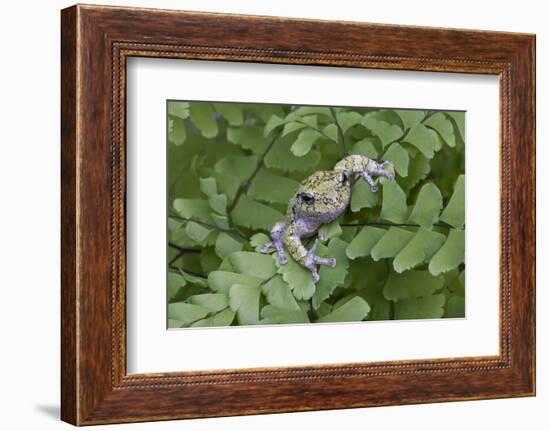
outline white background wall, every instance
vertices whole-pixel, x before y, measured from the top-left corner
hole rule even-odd
[[[2,56],[0,71],[0,317],[1,324],[0,378],[0,428],[10,430],[28,429],[61,430],[71,427],[58,421],[59,377],[59,105],[59,10],[71,4],[66,0],[3,2],[0,16]],[[546,144],[549,138],[550,94],[550,30],[544,1],[463,1],[459,2],[394,0],[389,2],[340,0],[331,2],[286,0],[253,1],[191,0],[172,1],[166,0],[102,1],[106,4],[359,21],[527,32],[537,33],[538,203],[538,378],[538,397],[531,398],[272,415],[99,427],[95,429],[172,430],[249,430],[310,429],[445,430],[492,429],[507,430],[528,429],[537,430],[548,429],[550,421],[550,352],[548,307],[550,303],[548,270],[543,264],[549,260],[550,229],[545,221],[550,217],[549,193],[550,181],[550,152]]]

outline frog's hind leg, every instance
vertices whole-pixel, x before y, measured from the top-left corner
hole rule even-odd
[[[312,247],[308,250],[306,249],[301,240],[303,233],[301,230],[294,225],[289,228],[285,236],[285,242],[286,248],[294,260],[311,272],[312,278],[315,283],[318,283],[319,279],[319,275],[317,269],[317,265],[323,265],[333,267],[337,264],[335,258],[324,258],[316,255],[317,239],[315,241]]]
[[[320,278],[317,269],[317,265],[322,265],[332,267],[336,266],[336,258],[326,258],[316,255],[317,239],[316,239],[313,245],[307,253],[304,264],[305,267],[311,272],[314,283],[318,283]]]
[[[379,176],[382,176],[387,178],[391,180],[395,179],[395,175],[393,162],[386,160],[381,163],[377,163],[374,173]]]
[[[271,231],[272,242],[265,243],[260,250],[261,253],[267,253],[273,248],[277,251],[279,263],[284,266],[288,262],[286,254],[284,250],[284,238],[287,227],[286,223],[280,222],[274,225]]]
[[[393,171],[393,164],[389,161],[384,161],[383,163],[379,163],[373,162],[375,167],[371,167],[358,173],[357,172],[357,176],[362,177],[369,185],[373,193],[377,191],[378,187],[375,182],[373,176],[385,177],[391,180],[395,179],[395,175]]]

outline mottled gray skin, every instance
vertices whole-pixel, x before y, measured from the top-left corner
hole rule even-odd
[[[345,212],[349,204],[353,182],[359,178],[363,178],[370,186],[374,193],[377,189],[374,179],[379,176],[394,179],[393,165],[387,161],[380,163],[360,155],[351,155],[338,162],[332,171],[322,171],[316,172],[302,182],[289,203],[287,214],[287,221],[276,223],[271,230],[272,241],[264,245],[260,251],[266,253],[273,249],[277,251],[279,262],[283,265],[288,262],[286,252],[298,263],[309,270],[315,283],[319,282],[319,275],[317,271],[317,265],[323,265],[333,267],[337,264],[335,258],[324,258],[316,255],[317,239],[308,251],[302,243],[302,238],[314,236],[322,225],[330,223]]]

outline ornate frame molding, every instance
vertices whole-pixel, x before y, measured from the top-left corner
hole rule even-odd
[[[62,415],[62,419],[74,424],[90,424],[307,410],[533,395],[535,376],[535,305],[534,48],[534,36],[517,34],[211,14],[78,5],[62,11]],[[134,56],[234,61],[493,74],[500,76],[501,132],[501,204],[500,355],[493,357],[446,358],[430,360],[216,371],[126,375],[125,190],[126,58]],[[336,33],[341,36],[336,40],[326,36],[304,41],[312,35]],[[257,28],[271,29],[258,35]],[[203,32],[205,25],[217,31]],[[262,396],[248,397],[252,391]]]

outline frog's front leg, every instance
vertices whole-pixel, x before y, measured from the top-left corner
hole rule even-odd
[[[335,258],[324,258],[316,255],[317,238],[314,243],[314,244],[309,251],[306,249],[301,240],[302,237],[312,233],[308,230],[303,228],[300,223],[296,223],[289,226],[284,237],[284,242],[287,250],[294,260],[311,272],[313,280],[316,284],[319,280],[319,275],[317,271],[317,265],[323,265],[333,267],[337,264]]]
[[[272,242],[265,243],[260,250],[261,253],[268,253],[273,247],[277,251],[279,263],[284,266],[288,262],[287,257],[285,253],[284,247],[284,241],[285,233],[287,229],[287,223],[280,222],[275,224],[271,230],[271,234]]]

